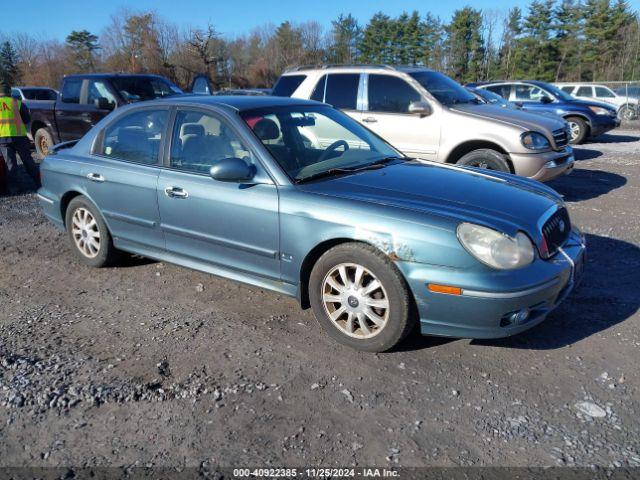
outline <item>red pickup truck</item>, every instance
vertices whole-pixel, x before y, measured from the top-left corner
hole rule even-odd
[[[92,127],[115,108],[134,102],[154,99],[183,93],[177,86],[162,76],[147,74],[105,74],[89,74],[69,75],[64,77],[57,100],[30,104],[31,123],[30,130],[38,155],[41,159],[47,154],[50,147],[58,143],[80,139]]]

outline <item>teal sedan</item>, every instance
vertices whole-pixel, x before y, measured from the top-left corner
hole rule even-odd
[[[78,142],[60,145],[41,163],[42,187],[37,194],[45,215],[66,232],[76,257],[87,266],[100,267],[116,264],[121,252],[129,252],[207,272],[298,298],[301,308],[312,307],[317,320],[332,338],[355,349],[378,352],[394,348],[416,325],[424,335],[478,338],[497,338],[519,333],[540,323],[568,295],[580,279],[585,259],[585,239],[572,225],[566,205],[555,191],[538,182],[503,173],[414,160],[405,156],[371,131],[332,107],[315,102],[273,97],[182,96],[121,107],[106,117]]]

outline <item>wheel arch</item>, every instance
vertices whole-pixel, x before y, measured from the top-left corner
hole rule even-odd
[[[446,158],[445,163],[451,164],[455,163],[466,154],[479,149],[489,149],[497,151],[504,155],[512,174],[515,172],[514,166],[508,153],[502,146],[495,142],[488,140],[471,140],[462,143],[453,148]]]
[[[79,196],[83,196],[88,199],[84,193],[77,190],[71,190],[62,195],[60,202],[60,212],[63,224],[66,228],[66,213],[69,205],[71,201],[75,198]]]
[[[326,252],[335,246],[347,243],[356,243],[372,247],[379,251],[382,254],[393,258],[373,243],[357,239],[345,237],[340,237],[323,241],[310,250],[305,257],[301,264],[300,271],[298,293],[298,299],[301,306],[304,310],[310,308],[309,291],[309,281],[312,270],[318,259]]]

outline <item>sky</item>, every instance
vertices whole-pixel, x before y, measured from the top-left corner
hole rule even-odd
[[[184,27],[203,27],[210,21],[222,35],[232,37],[250,32],[253,27],[267,23],[277,24],[286,20],[297,22],[316,20],[326,27],[341,13],[354,15],[363,25],[378,10],[394,17],[404,11],[417,10],[423,15],[427,12],[448,20],[454,11],[467,5],[484,10],[506,11],[513,6],[527,7],[529,0],[362,0],[358,1],[338,0],[223,0],[138,0],[134,1],[110,0],[21,0],[19,9],[20,13],[8,22],[14,32],[20,31],[41,38],[64,40],[70,31],[86,29],[99,35],[108,22],[110,16],[125,7],[135,10],[154,10],[167,20]],[[640,0],[631,0],[631,4],[638,8]],[[2,33],[8,34],[13,33],[1,27]]]

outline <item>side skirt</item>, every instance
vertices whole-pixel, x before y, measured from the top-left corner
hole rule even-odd
[[[254,275],[250,273],[206,262],[199,261],[193,258],[141,245],[127,240],[120,239],[114,243],[117,248],[127,252],[140,255],[147,258],[170,263],[247,284],[293,297],[297,297],[298,291],[298,286],[277,280]]]

